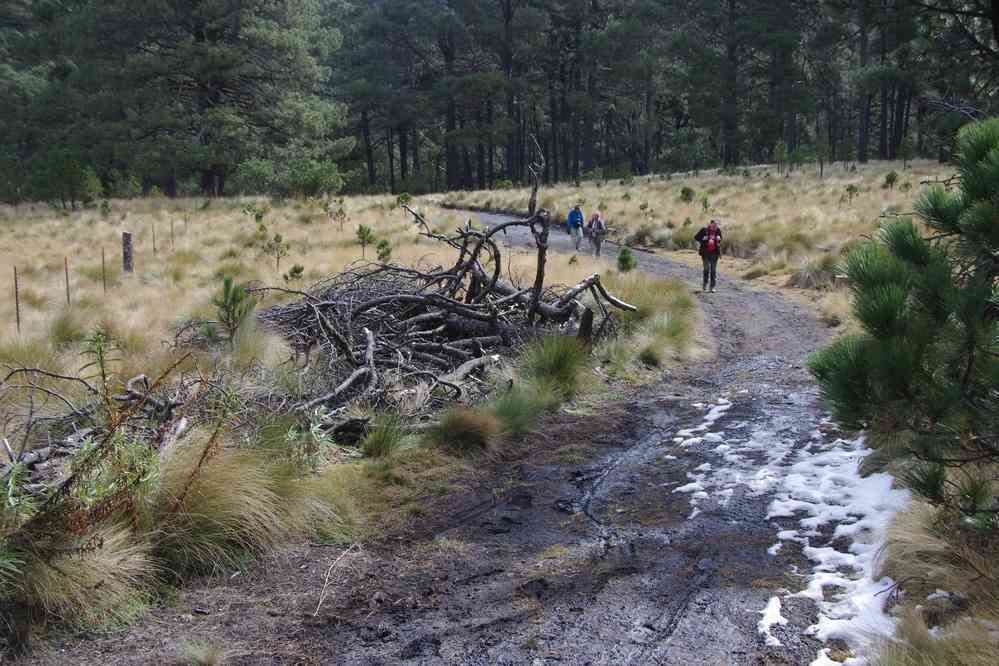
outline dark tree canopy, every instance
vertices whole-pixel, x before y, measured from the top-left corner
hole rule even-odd
[[[9,0],[0,9],[0,193],[5,200],[95,196],[94,188],[118,197],[156,186],[168,194],[252,191],[312,195],[338,190],[411,191],[496,187],[528,181],[528,166],[543,152],[547,181],[772,162],[778,145],[785,146],[790,164],[821,157],[824,162],[927,156],[948,159],[956,130],[973,118],[995,112],[999,71],[999,3],[982,0],[605,0],[597,3],[568,0],[200,0],[189,2],[146,0]],[[71,178],[40,193],[32,186],[56,174]]]

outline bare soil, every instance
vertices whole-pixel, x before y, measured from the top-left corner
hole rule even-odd
[[[823,422],[815,385],[804,368],[805,359],[829,334],[805,307],[726,276],[723,258],[718,293],[699,295],[716,353],[713,360],[667,373],[661,382],[608,402],[595,413],[560,412],[496,459],[483,460],[456,493],[427,501],[427,512],[401,532],[362,549],[298,544],[234,577],[231,572],[192,583],[137,624],[116,634],[54,637],[25,664],[178,664],[183,641],[201,640],[225,647],[228,664],[254,665],[499,664],[799,664],[811,662],[820,646],[803,632],[815,619],[815,607],[806,601],[784,602],[787,625],[773,628],[782,646],[767,646],[757,630],[760,612],[779,589],[800,590],[808,566],[796,544],[786,544],[776,557],[767,553],[782,525],[766,519],[769,494],[752,491],[752,468],[726,501],[705,497],[693,519],[689,494],[675,492],[700,466],[721,464],[709,446],[679,446],[676,432],[702,424],[706,404],[724,396],[734,404],[710,429],[736,441],[738,432],[770,430],[803,445]],[[679,278],[699,289],[700,271],[658,256],[638,254],[640,271]],[[556,232],[552,245],[569,252],[568,237]],[[316,610],[328,574],[331,579],[322,605]]]

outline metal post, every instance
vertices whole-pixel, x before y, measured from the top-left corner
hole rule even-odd
[[[19,284],[17,268],[18,267],[14,266],[14,291],[15,299],[16,321],[16,330],[19,335],[21,332],[21,322],[19,296]]]

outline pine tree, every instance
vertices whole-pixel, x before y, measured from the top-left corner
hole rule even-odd
[[[895,459],[904,469],[903,477],[915,492],[949,512],[960,523],[991,529],[997,527],[997,486],[990,471],[999,460],[999,303],[996,290],[999,269],[999,118],[966,126],[958,135],[956,157],[961,188],[953,193],[939,186],[926,192],[916,204],[917,215],[932,235],[924,237],[921,226],[907,219],[884,226],[878,241],[863,244],[849,255],[844,266],[854,295],[854,313],[864,329],[861,335],[841,338],[811,358],[810,366],[835,417],[849,428],[868,429],[879,460]]]

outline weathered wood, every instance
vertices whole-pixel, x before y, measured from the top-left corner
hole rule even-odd
[[[588,346],[592,344],[593,338],[594,313],[592,309],[586,308],[582,314],[578,331],[577,336],[578,339]]]
[[[473,359],[464,363],[453,372],[441,377],[441,381],[449,383],[458,383],[465,379],[469,374],[478,369],[483,368],[498,363],[500,359],[500,355],[488,355]]]
[[[127,274],[133,273],[134,269],[134,262],[133,239],[131,232],[123,231],[122,234],[122,246],[123,272]]]

